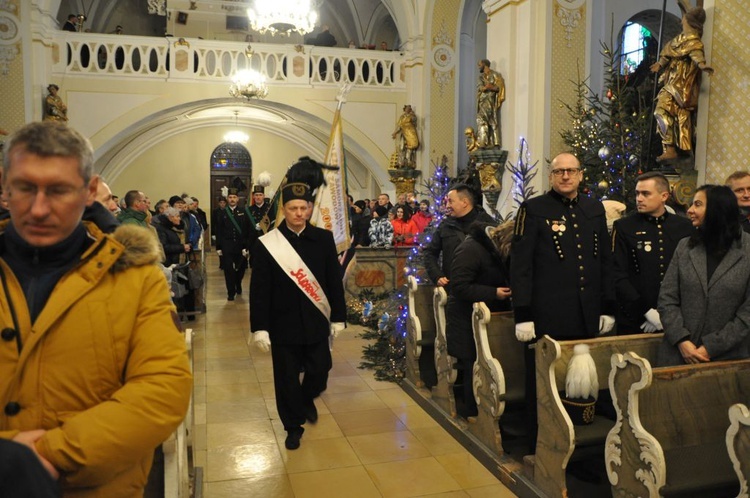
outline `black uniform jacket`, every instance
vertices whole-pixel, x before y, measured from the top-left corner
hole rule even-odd
[[[691,223],[687,218],[667,213],[659,217],[635,213],[614,222],[613,226],[612,245],[614,264],[614,277],[618,310],[617,321],[618,329],[627,329],[631,332],[639,332],[640,325],[645,321],[644,314],[651,308],[656,309],[660,287],[678,242],[683,238],[691,235],[694,229]]]
[[[448,353],[456,358],[467,359],[476,359],[476,351],[472,323],[473,303],[480,301],[484,302],[492,312],[510,311],[510,299],[497,300],[496,291],[498,287],[509,287],[509,274],[506,261],[502,257],[496,246],[485,233],[485,228],[492,225],[474,222],[471,227],[470,234],[456,249],[451,268],[451,290],[446,307],[446,328]]]
[[[600,201],[579,195],[571,201],[552,190],[546,194],[530,199],[522,204],[517,214],[511,251],[511,284],[515,323],[534,321],[537,338],[544,334],[560,339],[592,337],[598,333],[600,315],[615,315],[614,288],[612,278],[610,241],[606,223],[605,211]]]
[[[244,211],[238,207],[233,212],[237,226],[233,223],[227,210],[232,208],[228,207],[226,209],[220,210],[216,213],[216,220],[214,228],[214,233],[216,236],[216,249],[221,250],[226,253],[239,253],[243,249],[249,249],[253,241],[257,238],[254,229],[250,225],[248,218]]]
[[[486,212],[474,209],[461,218],[446,217],[432,234],[431,240],[424,249],[424,264],[430,278],[435,284],[441,277],[447,277],[450,281],[451,273],[451,265],[455,250],[464,239],[468,233],[470,225],[475,221],[487,223],[494,223],[493,219]],[[442,264],[438,263],[442,252]]]
[[[251,279],[250,302],[250,319],[252,332],[264,330],[269,332],[272,344],[309,344],[327,339],[330,333],[329,322],[310,300],[281,268],[259,239],[253,247],[254,264]],[[299,236],[290,230],[284,221],[278,229],[285,236],[316,278],[331,307],[330,322],[346,322],[346,311],[341,268],[339,264],[333,235],[329,231],[308,225]]]

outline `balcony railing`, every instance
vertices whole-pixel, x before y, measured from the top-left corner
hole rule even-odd
[[[110,76],[165,80],[188,80],[208,82],[228,81],[237,70],[251,68],[261,72],[271,83],[311,86],[339,86],[343,83],[351,83],[353,87],[404,90],[403,57],[400,53],[354,49],[253,43],[249,45],[245,43],[194,39],[184,39],[60,32],[55,40],[56,50],[53,70],[54,74]]]

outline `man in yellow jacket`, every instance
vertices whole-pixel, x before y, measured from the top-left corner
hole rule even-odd
[[[192,381],[185,349],[165,278],[155,263],[159,260],[158,242],[144,227],[122,226],[113,235],[105,235],[93,224],[80,221],[84,208],[94,202],[99,180],[93,173],[93,151],[89,142],[77,132],[60,123],[50,121],[25,125],[7,140],[2,175],[3,192],[8,197],[11,219],[0,226],[0,436],[29,446],[52,477],[58,479],[65,496],[88,497],[142,496],[155,448],[168,437],[184,417],[189,401]]]

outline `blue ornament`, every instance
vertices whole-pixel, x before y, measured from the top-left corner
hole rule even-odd
[[[373,303],[371,301],[367,301],[363,304],[363,308],[362,315],[365,318],[369,317],[372,312],[373,307]]]
[[[389,322],[390,318],[389,314],[386,311],[381,317],[378,324],[378,330],[382,332],[383,331],[385,330]]]

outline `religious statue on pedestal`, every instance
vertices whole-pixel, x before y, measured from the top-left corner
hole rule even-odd
[[[59,86],[55,84],[50,84],[47,89],[49,93],[45,100],[44,120],[51,120],[67,122],[68,121],[67,112],[67,107],[60,96],[58,94]]]
[[[417,118],[413,110],[411,105],[404,105],[403,110],[403,114],[398,118],[395,131],[392,134],[392,138],[396,140],[397,168],[416,168],[415,157],[416,151],[420,145],[417,130]]]
[[[505,99],[505,89],[504,80],[501,74],[491,69],[489,60],[481,59],[478,64],[480,75],[477,86],[477,128],[476,135],[478,148],[502,148],[501,131],[501,124],[499,112]]]

